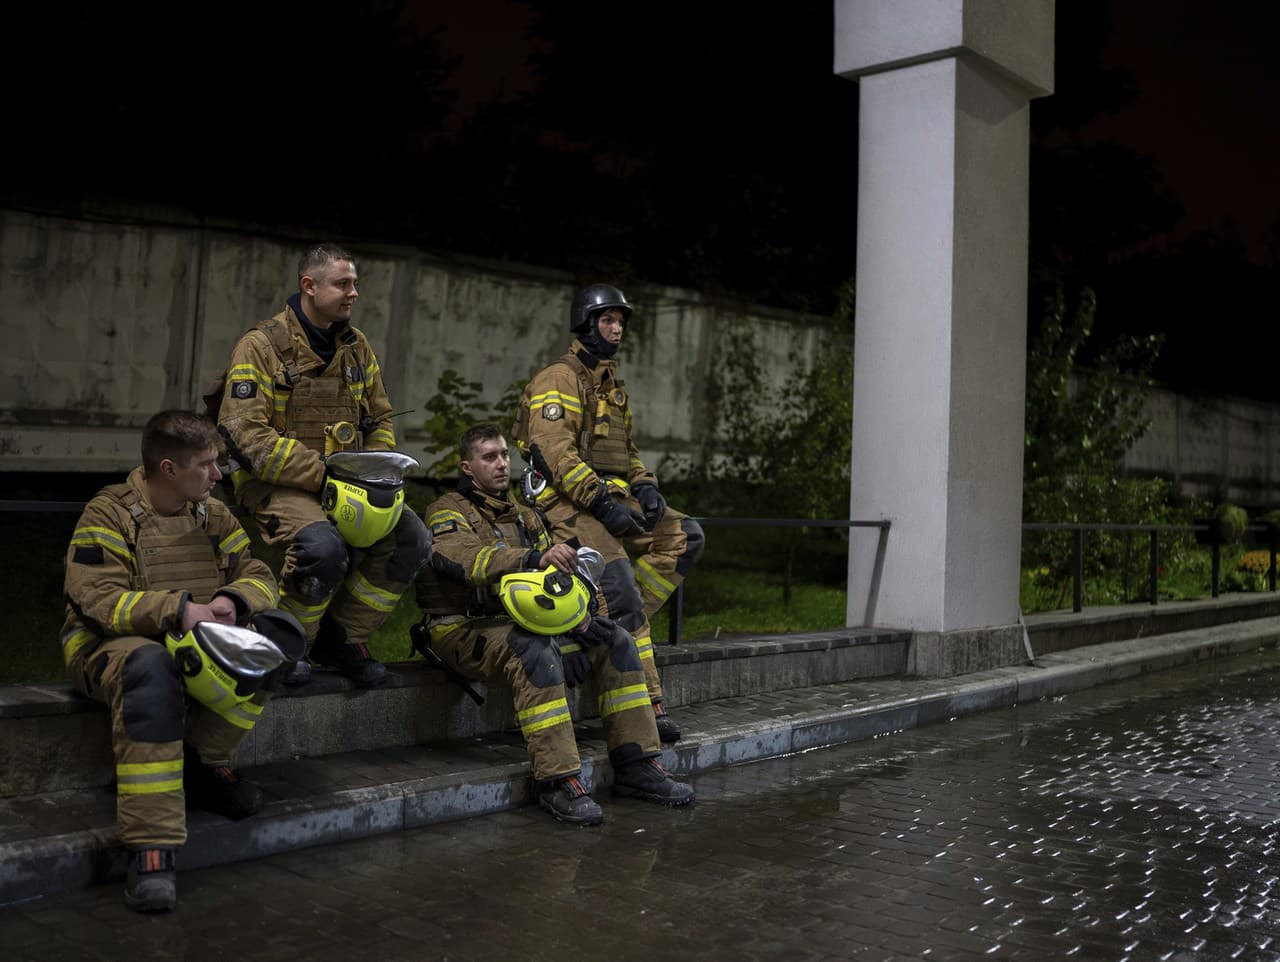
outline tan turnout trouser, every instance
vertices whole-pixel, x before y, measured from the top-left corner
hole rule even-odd
[[[431,627],[432,648],[468,679],[505,682],[511,688],[516,717],[530,753],[533,777],[540,781],[578,772],[581,767],[571,714],[558,657],[549,653],[549,639],[539,639],[531,645],[525,644],[518,627],[506,616],[488,616],[447,624],[436,624]],[[598,704],[610,751],[630,742],[638,745],[644,757],[661,753],[656,726],[641,671],[618,671],[611,663],[607,647],[599,645],[588,648]]]

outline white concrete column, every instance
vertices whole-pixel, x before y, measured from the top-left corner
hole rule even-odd
[[[949,674],[1020,660],[1024,653],[1017,624],[1023,439],[1028,219],[1029,99],[1052,90],[1053,0],[836,0],[835,68],[861,84],[858,175],[857,286],[852,453],[851,518],[891,520],[885,553],[878,560],[876,532],[854,529],[849,558],[849,622],[914,629],[913,670],[921,674]]]

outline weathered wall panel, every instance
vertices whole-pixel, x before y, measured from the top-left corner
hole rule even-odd
[[[200,407],[203,389],[225,366],[235,340],[258,320],[277,313],[295,288],[299,245],[285,240],[202,228],[89,222],[0,210],[0,279],[9,309],[0,319],[8,350],[0,359],[0,470],[124,471],[137,462],[137,432],[149,415],[166,406]],[[569,341],[568,310],[575,279],[562,271],[350,243],[361,276],[354,322],[372,340],[396,411],[414,410],[396,420],[402,451],[423,458],[425,405],[447,368],[488,385],[487,401],[496,402],[506,388],[563,352]],[[688,451],[706,430],[702,388],[731,325],[743,325],[759,339],[768,376],[780,385],[797,344],[810,360],[824,319],[752,307],[727,312],[695,292],[653,286],[627,287],[637,315],[622,357],[622,374],[635,400],[641,448],[652,467],[669,451]]]

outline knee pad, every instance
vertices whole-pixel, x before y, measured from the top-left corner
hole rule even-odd
[[[289,577],[289,591],[305,601],[316,604],[334,594],[348,570],[349,560],[348,547],[337,529],[327,521],[307,525],[298,532],[293,545],[294,565]]]
[[[676,562],[676,572],[684,578],[700,558],[705,547],[705,536],[701,526],[695,519],[686,517],[681,520],[680,525],[686,536],[687,540],[685,549]]]
[[[551,643],[551,637],[533,634],[525,631],[518,625],[514,625],[507,638],[507,642],[520,659],[527,678],[534,687],[545,688],[564,684],[564,676],[559,656]]]
[[[628,561],[619,559],[606,564],[603,575],[601,587],[608,605],[610,617],[629,632],[633,633],[645,624],[642,599],[635,581],[634,573]]]
[[[412,582],[418,573],[431,559],[431,535],[418,515],[411,511],[404,511],[393,532],[395,546],[387,562],[386,572],[389,580],[395,583],[406,584]]]
[[[123,726],[128,737],[134,741],[156,743],[177,741],[183,738],[185,713],[184,688],[176,663],[165,647],[159,644],[145,644],[126,655],[122,677]]]

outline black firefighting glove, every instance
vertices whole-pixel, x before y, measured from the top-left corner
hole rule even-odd
[[[642,509],[644,518],[643,526],[646,531],[652,531],[665,513],[667,506],[655,483],[649,482],[641,482],[632,486],[632,492]]]
[[[557,640],[557,647],[560,654],[565,684],[568,688],[573,688],[585,682],[591,675],[591,664],[580,635],[561,636]]]
[[[645,533],[643,526],[644,516],[619,504],[611,495],[606,484],[600,483],[597,494],[589,506],[589,510],[606,528],[614,537],[635,537]]]
[[[609,644],[614,635],[619,629],[615,621],[606,617],[593,617],[589,623],[586,629],[574,636],[582,642],[585,646]]]

